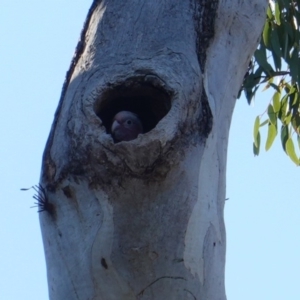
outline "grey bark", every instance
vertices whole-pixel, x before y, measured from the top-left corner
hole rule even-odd
[[[159,0],[127,1],[107,0],[94,2],[88,15],[77,50],[66,78],[59,104],[44,153],[41,180],[45,192],[40,194],[40,208],[46,209],[40,215],[40,219],[46,258],[50,299],[92,299],[96,300],[131,299],[173,299],[226,299],[224,284],[225,250],[225,231],[223,215],[225,196],[226,155],[229,129],[234,104],[250,59],[257,45],[265,17],[266,0],[205,1],[201,0],[163,1]],[[114,143],[109,131],[111,119],[119,110],[131,110],[140,115],[146,132],[133,141]]]

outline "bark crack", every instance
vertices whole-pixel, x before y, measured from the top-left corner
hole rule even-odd
[[[182,277],[172,276],[163,276],[159,278],[158,278],[152,282],[147,286],[143,289],[141,289],[143,290],[136,295],[139,296],[143,295],[143,294],[147,288],[151,287],[154,284],[159,281],[163,279],[168,279],[181,280],[185,280],[186,282],[186,279]]]
[[[201,71],[204,73],[207,49],[212,38],[213,38],[215,31],[215,22],[217,9],[219,4],[219,0],[193,0],[195,4],[194,12],[195,11],[194,17],[195,21],[195,28],[197,35],[196,42],[196,46],[198,58],[200,65]]]
[[[190,291],[186,289],[183,290],[185,291],[190,294],[191,294],[194,299],[197,300],[197,299],[194,294]]]

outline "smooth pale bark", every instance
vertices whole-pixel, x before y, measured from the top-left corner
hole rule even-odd
[[[225,246],[225,232],[223,214],[225,196],[226,155],[229,129],[234,104],[250,59],[257,45],[265,17],[266,0],[178,1],[145,0],[141,1],[105,0],[94,3],[89,16],[67,78],[44,154],[41,180],[49,210],[41,213],[40,218],[47,265],[50,299],[92,299],[96,300],[143,299],[163,300],[168,299],[226,299],[224,284]],[[135,140],[115,144],[108,130],[111,119],[116,110],[126,109],[140,112],[147,131]]]

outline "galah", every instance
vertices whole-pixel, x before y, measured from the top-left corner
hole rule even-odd
[[[115,115],[112,121],[111,132],[113,138],[115,142],[128,141],[132,141],[130,140],[136,139],[139,134],[143,133],[143,127],[141,122],[139,118],[136,114],[129,111],[121,111]]]

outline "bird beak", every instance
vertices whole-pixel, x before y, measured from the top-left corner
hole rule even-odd
[[[111,128],[111,132],[114,132],[117,127],[119,127],[120,123],[116,120],[114,120],[114,121]]]

